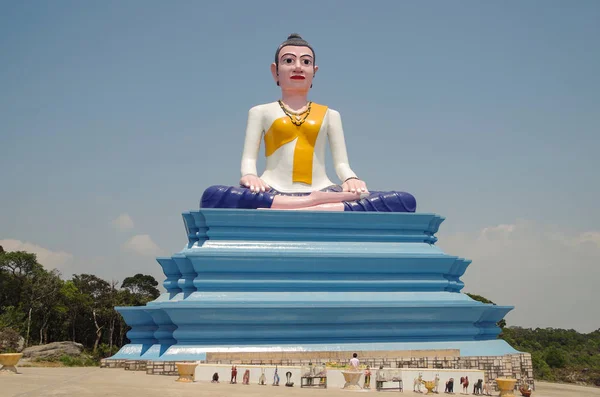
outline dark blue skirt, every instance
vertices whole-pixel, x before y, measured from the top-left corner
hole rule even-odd
[[[303,196],[311,194],[309,193],[285,193],[272,189],[267,192],[251,192],[250,189],[243,187],[235,187],[219,185],[215,185],[206,189],[202,196],[200,204],[200,208],[227,208],[248,209],[271,208],[275,195],[298,196]],[[415,212],[416,208],[416,199],[410,193],[393,191],[387,192],[375,192],[370,192],[369,196],[358,200],[343,202],[345,211],[382,212]],[[331,192],[341,192],[342,188],[338,185],[334,185],[321,190]]]

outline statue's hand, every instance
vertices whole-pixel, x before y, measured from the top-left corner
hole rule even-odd
[[[368,190],[365,182],[359,179],[351,178],[353,179],[348,179],[342,184],[342,188],[344,192],[368,193]]]
[[[257,176],[252,174],[248,174],[243,176],[240,180],[240,185],[249,188],[253,192],[264,192],[270,190],[270,186]]]

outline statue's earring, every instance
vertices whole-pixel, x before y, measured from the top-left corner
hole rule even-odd
[[[310,88],[314,87],[313,86],[312,82]]]
[[[280,86],[280,84],[278,80],[276,84],[278,85],[276,86]]]

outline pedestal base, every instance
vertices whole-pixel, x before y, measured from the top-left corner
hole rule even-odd
[[[362,390],[362,389],[358,383],[359,383],[362,373],[363,372],[347,371],[343,371],[342,373],[344,377],[345,383],[343,389],[350,390]]]
[[[24,354],[21,353],[5,353],[0,355],[0,373],[14,374],[18,374],[16,367],[17,364]]]
[[[424,381],[423,383],[427,391],[426,395],[428,395],[433,394],[433,391],[435,387],[435,382],[433,381]]]
[[[18,374],[18,373],[15,366],[3,366],[1,367],[0,368],[0,375],[7,374]]]
[[[469,260],[445,253],[435,245],[435,235],[443,218],[435,214],[275,211],[201,209],[183,214],[188,242],[183,250],[169,257],[157,258],[167,278],[163,284],[167,292],[145,306],[116,308],[131,328],[127,335],[132,344],[122,347],[112,360],[246,362],[237,353],[275,353],[269,357],[265,354],[258,358],[259,362],[290,365],[297,360],[285,357],[288,352],[344,352],[337,360],[345,361],[356,351],[362,357],[383,357],[377,353],[403,350],[456,351],[463,357],[497,357],[518,353],[505,342],[496,338],[501,329],[496,325],[513,307],[480,303],[461,293],[464,284],[460,279],[469,265]],[[230,358],[214,359],[211,353],[228,353]],[[432,353],[431,357],[457,357],[458,353],[449,355]]]
[[[195,381],[195,372],[197,365],[196,363],[177,363],[176,365],[178,370],[179,378],[175,381],[182,382],[191,383]]]
[[[499,396],[504,397],[514,397],[514,391],[515,385],[517,381],[516,379],[508,378],[497,378],[496,381],[497,385],[500,390],[500,392]]]

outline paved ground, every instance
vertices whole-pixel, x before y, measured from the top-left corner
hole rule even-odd
[[[31,368],[19,368],[20,375],[0,375],[0,397],[57,396],[97,397],[101,396],[152,397],[185,397],[189,396],[200,397],[206,396],[217,397],[258,397],[281,396],[287,397],[304,396],[317,396],[326,397],[347,396],[353,393],[377,393],[373,390],[353,392],[333,389],[308,389],[252,385],[231,385],[226,383],[214,384],[207,381],[199,381],[192,384],[175,383],[175,377],[147,375],[143,372],[133,372],[120,369],[80,368]],[[533,397],[600,397],[600,388],[583,387],[571,385],[537,382]],[[403,395],[423,396],[407,390]],[[396,394],[395,390],[381,393]],[[457,392],[456,397],[462,397]]]

